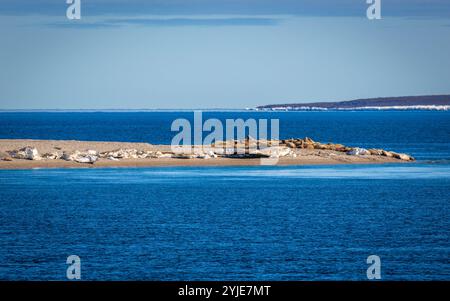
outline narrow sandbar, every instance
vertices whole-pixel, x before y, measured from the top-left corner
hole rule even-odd
[[[92,164],[81,163],[60,159],[45,159],[35,160],[19,159],[10,157],[5,159],[0,160],[0,169],[22,169],[45,168],[90,168],[113,167],[151,167],[174,166],[256,166],[261,165],[261,160],[257,158],[227,158],[223,157],[203,159],[195,158],[186,159],[182,158],[158,157],[160,158],[125,158],[118,160],[114,160],[100,157]],[[69,152],[94,150],[100,153],[114,151],[120,149],[132,149],[150,152],[155,152],[170,153],[170,145],[153,145],[146,143],[114,142],[83,141],[65,140],[40,140],[18,139],[0,139],[0,154],[8,154],[15,150],[27,147],[32,147],[38,150],[39,154],[43,154],[55,152]],[[347,164],[370,164],[393,163],[402,163],[406,161],[391,157],[371,155],[348,155],[342,152],[332,150],[314,149],[293,149],[293,156],[279,157],[276,165],[324,165]]]

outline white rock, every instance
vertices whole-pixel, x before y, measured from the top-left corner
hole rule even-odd
[[[355,147],[357,148],[355,148],[351,150],[346,153],[348,155],[370,155],[370,153],[367,149],[361,148]]]
[[[26,159],[26,155],[24,151],[16,151],[18,150],[10,152],[11,157],[17,159]]]
[[[224,155],[225,153],[225,152],[224,148],[219,147],[215,147],[214,149],[214,153],[217,155]]]
[[[77,150],[75,152],[71,153],[64,152],[62,158],[65,160],[70,161],[74,161],[80,163],[90,163],[92,164],[97,161],[99,157],[95,155],[90,154],[87,152],[81,152]]]
[[[120,159],[123,159],[134,158],[134,159],[142,157],[143,152],[139,152],[135,149],[118,149],[118,150],[107,152],[102,153],[101,156],[104,157],[112,157]],[[94,154],[92,155],[96,155],[98,154]]]
[[[198,158],[198,156],[194,154],[175,154],[170,156],[173,158],[182,159],[189,159]],[[160,159],[162,157],[161,155]]]
[[[87,150],[86,153],[90,155],[97,156],[100,154],[95,150]]]
[[[39,154],[37,149],[33,147],[27,147],[29,146],[26,147],[16,151],[11,152],[10,155],[14,158],[19,159],[36,160],[40,160],[42,159]]]
[[[26,156],[27,154],[27,159],[32,160],[39,160],[43,159],[39,156],[38,150],[36,148],[32,148],[28,147],[25,150]]]
[[[150,150],[149,152],[143,151],[138,151],[137,153],[137,157],[140,159],[145,159],[143,158],[151,157],[152,153]]]
[[[265,148],[259,151],[260,154],[273,158],[275,158],[284,157],[292,154],[292,149],[288,147],[276,146],[272,147]]]
[[[208,151],[207,154],[210,158],[216,158],[219,156],[213,151]]]
[[[72,153],[67,152],[63,152],[62,160],[63,159],[67,161],[74,161],[76,157],[77,158],[80,154],[80,152],[76,150]]]
[[[92,164],[98,160],[98,157],[93,155],[88,155],[84,156],[80,156],[74,159],[76,160],[73,160],[79,163],[88,163]]]

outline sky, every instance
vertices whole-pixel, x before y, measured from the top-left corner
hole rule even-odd
[[[367,5],[365,0],[97,0],[81,0],[81,20],[69,20],[66,16],[66,0],[0,0],[0,109],[148,109],[247,108],[265,104],[347,100],[360,98],[439,94],[450,94],[450,0],[381,0],[382,20],[369,20],[366,16]]]

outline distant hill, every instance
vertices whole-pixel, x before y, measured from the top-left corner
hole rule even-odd
[[[328,109],[332,110],[334,109],[338,110],[340,109],[344,110],[355,109],[439,109],[446,110],[450,109],[450,95],[431,95],[427,96],[416,96],[394,97],[373,98],[367,99],[361,99],[337,102],[323,102],[305,103],[283,104],[275,104],[259,106],[256,109],[291,110],[318,110],[322,109],[324,110]]]

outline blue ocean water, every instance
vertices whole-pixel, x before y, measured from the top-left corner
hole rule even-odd
[[[80,256],[82,263],[82,279],[117,280],[366,280],[367,256],[374,254],[380,256],[382,263],[382,280],[450,280],[450,222],[449,218],[450,158],[450,114],[445,112],[298,112],[294,113],[208,112],[205,118],[280,118],[280,137],[310,136],[318,140],[339,142],[352,145],[373,146],[407,152],[419,158],[418,163],[385,165],[291,166],[139,168],[0,170],[0,279],[27,280],[62,280],[66,278],[66,257],[73,254]],[[139,113],[0,113],[0,138],[71,139],[118,141],[147,141],[151,143],[167,143],[171,140],[170,124],[173,118],[192,116],[185,112]]]
[[[376,111],[312,112],[257,112],[251,111],[229,112],[211,112],[205,111],[202,119],[215,118],[221,120],[241,118],[245,120],[249,118],[262,119],[280,119],[280,138],[303,137],[308,136],[317,141],[340,143],[352,146],[374,147],[390,149],[401,152],[411,153],[419,159],[450,159],[450,112],[424,111],[410,111],[402,112],[396,111],[380,112]],[[13,138],[78,140],[97,141],[114,141],[147,142],[154,144],[169,144],[175,133],[170,131],[172,121],[178,118],[193,120],[193,112],[69,112],[63,113],[47,112],[36,113],[16,112],[9,113],[3,112],[0,116],[0,139]]]

